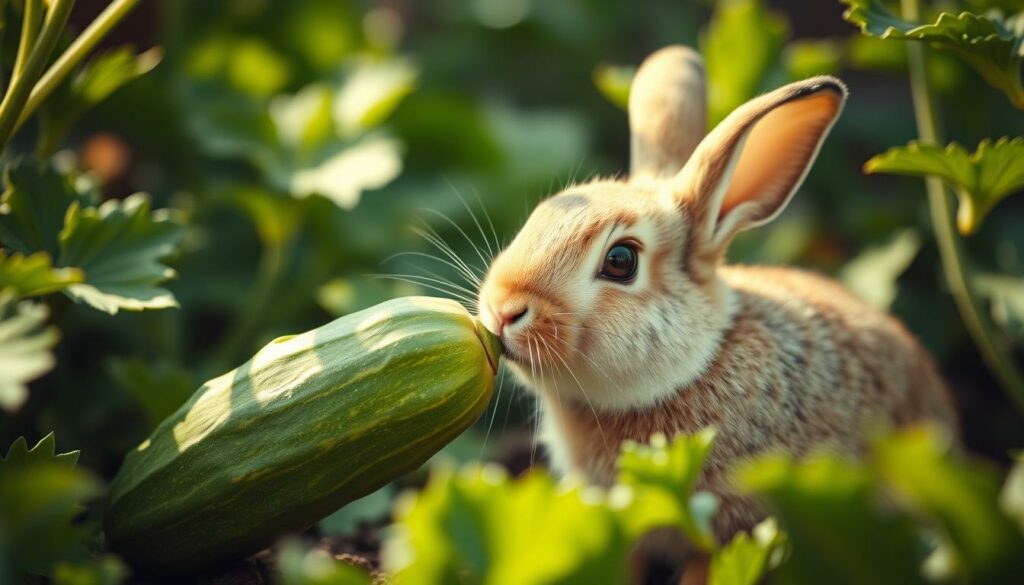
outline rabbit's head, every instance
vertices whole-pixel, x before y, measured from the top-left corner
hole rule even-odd
[[[845,101],[846,89],[832,77],[818,77],[788,85],[742,105],[704,137],[705,120],[703,75],[700,59],[689,49],[673,47],[655,53],[640,69],[631,91],[632,175],[628,181],[600,180],[568,188],[540,203],[511,244],[492,262],[480,292],[480,315],[485,326],[502,339],[508,362],[528,386],[560,400],[576,400],[602,410],[632,409],[653,404],[701,375],[714,355],[734,315],[729,290],[715,274],[731,240],[738,231],[763,224],[781,212],[802,181]]]

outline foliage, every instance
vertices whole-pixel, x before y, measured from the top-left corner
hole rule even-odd
[[[57,342],[57,334],[55,330],[44,326],[47,310],[45,306],[34,304],[27,301],[16,302],[12,288],[0,289],[0,407],[6,410],[16,410],[27,398],[27,383],[51,369],[54,364],[54,358],[49,350]]]
[[[938,176],[954,188],[960,200],[960,205],[957,218],[960,232],[967,236],[977,231],[984,218],[993,207],[1008,195],[1024,190],[1024,138],[1002,138],[993,143],[987,140],[982,141],[974,153],[968,153],[961,145],[953,143],[944,148],[912,142],[905,147],[896,147],[865,162],[865,171],[869,173],[879,172],[917,176]]]

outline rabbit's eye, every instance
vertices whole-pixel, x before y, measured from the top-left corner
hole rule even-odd
[[[618,243],[611,248],[606,255],[600,273],[600,277],[619,282],[629,282],[636,276],[638,262],[636,247],[628,243]]]

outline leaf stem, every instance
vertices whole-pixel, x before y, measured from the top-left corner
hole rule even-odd
[[[71,44],[41,77],[33,89],[14,127],[15,131],[22,126],[43,101],[47,98],[101,40],[138,4],[139,0],[114,0]]]
[[[1007,342],[1002,339],[978,298],[971,281],[971,273],[960,236],[957,232],[952,202],[941,180],[936,177],[927,177],[925,181],[930,213],[946,280],[965,325],[987,365],[996,376],[1011,400],[1020,411],[1024,412],[1024,377],[1014,362]],[[926,45],[918,43],[907,43],[909,74],[919,138],[922,143],[939,145],[944,141],[935,108],[926,65]],[[918,21],[920,16],[920,0],[901,0],[902,18],[912,22]]]
[[[36,42],[42,21],[43,11],[42,0],[24,0],[22,28],[16,60],[13,68],[12,77],[18,77],[23,74],[28,56]]]
[[[22,114],[32,88],[53,51],[68,20],[74,0],[53,0],[44,20],[38,39],[27,58],[21,75],[12,76],[11,83],[0,105],[0,152],[4,149],[14,132],[18,118]]]

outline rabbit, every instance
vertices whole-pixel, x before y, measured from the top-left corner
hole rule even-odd
[[[753,526],[767,514],[756,502],[737,492],[728,479],[736,463],[770,450],[798,457],[822,448],[855,455],[864,449],[872,429],[928,420],[947,427],[955,439],[956,415],[950,394],[931,357],[899,321],[853,296],[837,282],[808,271],[778,267],[725,265],[725,253],[736,232],[765,224],[781,213],[801,184],[848,97],[840,80],[825,75],[796,82],[749,100],[707,134],[703,65],[696,51],[673,45],[651,55],[639,69],[630,94],[631,174],[627,180],[601,179],[569,187],[539,203],[512,242],[489,265],[478,295],[481,323],[502,341],[506,364],[539,401],[539,437],[556,472],[579,474],[597,486],[614,482],[616,458],[624,441],[647,442],[655,432],[670,436],[713,427],[718,431],[697,488],[715,494],[720,504],[711,526],[720,543]]]

